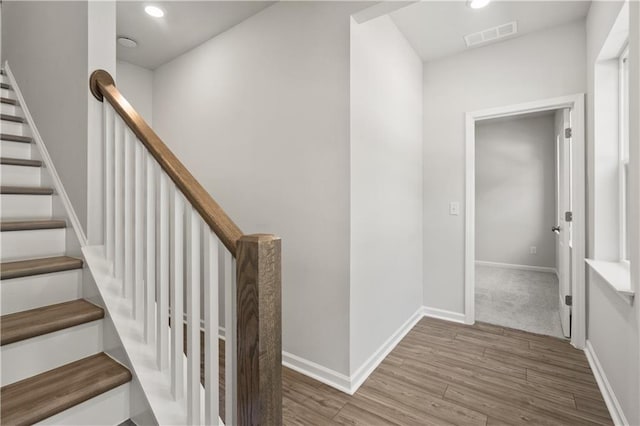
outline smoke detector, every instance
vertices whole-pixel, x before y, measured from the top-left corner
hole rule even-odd
[[[511,36],[517,33],[517,22],[515,21],[504,24],[464,36],[465,43],[468,48],[497,41],[503,38]]]
[[[130,48],[134,48],[137,46],[137,42],[134,40],[130,38],[126,37],[118,37],[117,40],[118,44],[125,47]]]

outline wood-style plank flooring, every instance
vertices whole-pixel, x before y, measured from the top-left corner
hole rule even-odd
[[[2,401],[0,409],[0,422],[5,425],[31,425],[117,387],[130,381],[132,376],[128,369],[104,353],[99,353],[14,383],[2,387],[0,394]]]
[[[482,323],[470,326],[425,318],[419,322],[387,357],[354,395],[350,396],[287,368],[283,369],[283,415],[285,425],[438,425],[445,424],[468,425],[510,425],[529,424],[552,425],[612,425],[611,419],[584,354],[559,339]]]

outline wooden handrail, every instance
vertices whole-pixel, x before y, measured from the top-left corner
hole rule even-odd
[[[180,161],[123,96],[116,87],[112,77],[106,70],[97,70],[92,73],[90,80],[90,89],[93,95],[101,102],[105,98],[152,155],[167,174],[218,237],[232,254],[236,257],[237,251],[237,242],[243,235],[240,229]]]
[[[151,154],[187,199],[236,259],[235,282],[236,297],[233,301],[233,290],[228,289],[232,306],[225,306],[230,325],[234,316],[232,307],[236,308],[235,327],[227,327],[228,349],[232,355],[235,341],[235,361],[231,365],[231,355],[227,360],[236,380],[235,395],[237,422],[232,421],[240,426],[259,425],[282,425],[282,369],[281,316],[281,239],[273,235],[243,235],[241,231],[122,95],[116,87],[112,77],[104,69],[92,72],[90,80],[90,88],[93,95],[102,103],[105,98]],[[160,291],[166,299],[168,289],[160,287]],[[217,315],[217,306],[209,306],[213,311],[213,315]],[[191,325],[199,322],[192,318]],[[168,324],[162,319],[159,324]],[[166,254],[166,243],[162,250]],[[208,259],[215,263],[218,259]],[[217,292],[216,288],[207,290]]]

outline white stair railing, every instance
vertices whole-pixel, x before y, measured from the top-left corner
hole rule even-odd
[[[104,251],[107,261],[112,262],[112,275],[122,282],[121,295],[131,307],[131,317],[144,331],[140,341],[154,350],[158,373],[170,376],[170,395],[184,407],[188,424],[217,424],[220,416],[227,425],[264,424],[281,424],[280,239],[267,235],[243,236],[241,232],[120,94],[108,73],[98,70],[91,77],[91,91],[103,104],[104,184]],[[224,290],[223,308],[225,331],[224,407],[220,406],[219,308],[218,291],[221,279]]]

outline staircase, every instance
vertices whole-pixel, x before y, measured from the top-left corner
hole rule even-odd
[[[38,148],[33,142],[32,133],[6,75],[3,71],[1,76],[0,173],[0,294],[1,306],[0,331],[1,387],[0,425],[54,424],[117,425],[129,419],[129,383],[133,376],[128,369],[104,352],[103,337],[105,311],[102,307],[83,299],[83,262],[77,249],[70,255],[68,246],[73,239],[73,232],[69,233],[66,220],[53,216],[57,193],[42,183],[51,181]]]
[[[87,87],[101,104],[102,137],[87,141],[101,155],[102,167],[88,170],[88,174],[100,181],[88,216],[103,228],[100,236],[93,227],[87,239],[8,64],[4,63],[8,74],[1,73],[0,160],[0,424],[13,425],[43,424],[68,425],[173,424],[281,425],[282,421],[282,379],[280,238],[266,234],[245,235],[120,93],[108,71],[95,70]],[[224,354],[219,352],[219,332],[224,331]]]

